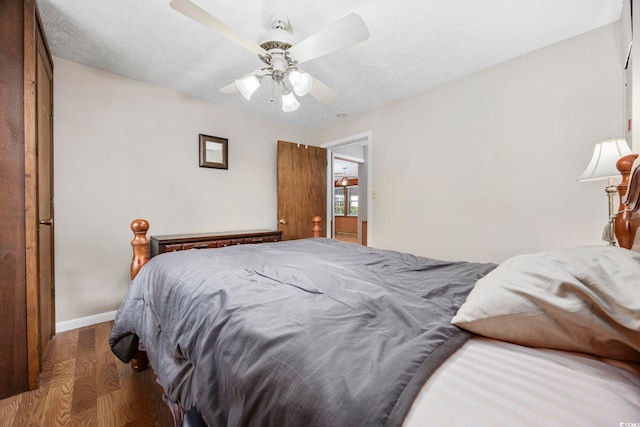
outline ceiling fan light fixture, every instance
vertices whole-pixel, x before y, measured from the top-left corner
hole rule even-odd
[[[235,80],[235,83],[241,93],[246,100],[249,101],[253,93],[258,89],[260,85],[260,81],[258,77],[254,75],[241,79]]]
[[[293,88],[294,93],[299,96],[304,96],[310,92],[313,82],[313,78],[307,73],[301,72],[297,70],[293,70],[289,72],[288,78]]]
[[[297,110],[300,106],[300,104],[293,94],[288,89],[284,88],[282,98],[282,111],[287,112],[291,112]]]

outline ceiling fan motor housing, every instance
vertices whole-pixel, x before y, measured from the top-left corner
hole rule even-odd
[[[275,29],[277,28],[282,29],[286,31],[290,30],[290,22],[287,15],[282,13],[274,13],[269,17],[270,26]]]
[[[273,13],[270,18],[270,24],[272,29],[262,34],[257,40],[259,45],[264,49],[268,51],[272,49],[278,49],[287,50],[295,44],[295,41],[292,35],[289,31],[290,27],[288,18],[286,15],[279,13]]]

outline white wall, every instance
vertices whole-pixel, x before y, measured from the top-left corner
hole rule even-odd
[[[54,174],[55,196],[56,322],[117,310],[129,283],[128,268],[131,257],[129,223],[141,216],[151,222],[151,235],[277,227],[276,150],[278,139],[309,143],[309,132],[269,121],[178,93],[152,86],[55,57]],[[229,138],[229,170],[206,169],[198,166],[198,133]]]
[[[601,231],[607,218],[607,204],[603,182],[577,183],[576,179],[587,165],[595,143],[604,139],[623,136],[623,83],[620,27],[616,23],[490,68],[372,112],[314,132],[312,141],[315,145],[372,130],[372,188],[378,194],[372,204],[371,243],[375,246],[411,252],[436,258],[484,261],[500,261],[512,254],[584,244],[600,244]]]

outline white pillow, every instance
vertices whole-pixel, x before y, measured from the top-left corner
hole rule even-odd
[[[640,254],[623,248],[607,246],[589,246],[517,256],[507,260],[478,282],[450,323],[481,335],[522,345],[582,352],[626,361],[640,361]]]

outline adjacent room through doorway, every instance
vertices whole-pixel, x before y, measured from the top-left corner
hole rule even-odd
[[[370,151],[371,134],[367,132],[321,145],[329,151],[330,166],[328,183],[329,187],[328,195],[327,224],[328,235],[337,240],[368,245],[371,241],[368,231],[371,213],[370,168]]]
[[[333,161],[333,211],[334,239],[354,243],[358,243],[358,217],[359,199],[358,188],[359,178],[358,173],[359,165],[363,160],[335,153]]]

